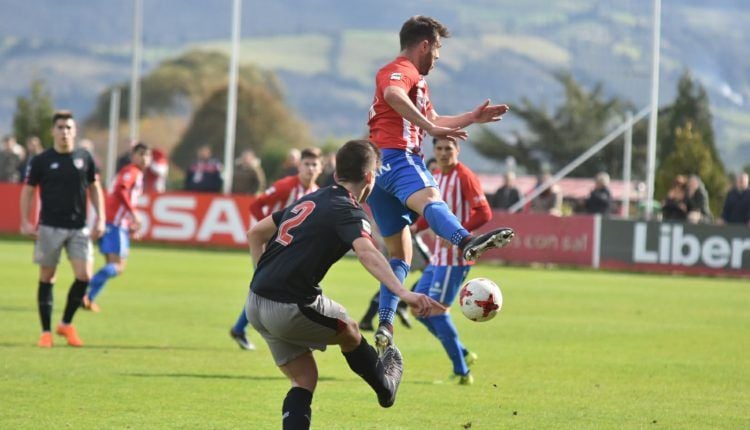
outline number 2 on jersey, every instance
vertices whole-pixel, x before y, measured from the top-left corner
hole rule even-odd
[[[307,200],[301,203],[292,208],[291,211],[295,215],[280,224],[278,234],[275,241],[284,246],[286,246],[290,244],[294,237],[288,231],[298,226],[311,214],[315,207],[315,202]]]

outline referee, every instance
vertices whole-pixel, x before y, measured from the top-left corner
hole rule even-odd
[[[38,291],[38,309],[42,327],[42,333],[38,342],[39,347],[52,348],[51,321],[53,298],[52,290],[61,253],[64,247],[76,277],[70,288],[61,323],[56,328],[56,333],[66,338],[70,346],[79,347],[83,344],[71,322],[75,313],[80,306],[93,271],[93,254],[91,237],[97,238],[104,233],[105,221],[102,193],[92,157],[86,150],[74,148],[76,133],[76,124],[71,111],[56,111],[52,117],[54,147],[32,158],[26,174],[20,200],[21,220],[21,233],[35,238],[34,262],[40,265]],[[86,226],[87,192],[96,212],[96,224],[92,233]],[[40,206],[39,226],[35,226],[32,214],[33,201],[36,187],[40,189]]]

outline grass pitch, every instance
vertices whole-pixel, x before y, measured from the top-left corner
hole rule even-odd
[[[473,387],[433,383],[450,375],[451,366],[440,346],[421,326],[409,330],[397,325],[396,340],[404,355],[406,370],[395,407],[380,410],[374,394],[347,366],[337,347],[316,355],[321,378],[313,401],[313,429],[729,429],[750,428],[750,283],[746,280],[710,279],[478,265],[469,275],[490,277],[500,283],[505,299],[504,309],[494,321],[476,324],[453,312],[464,343],[479,355]],[[74,320],[86,345],[80,349],[68,348],[60,337],[51,351],[35,347],[40,328],[36,311],[37,269],[31,262],[31,242],[0,241],[0,318],[5,326],[0,337],[0,428],[255,429],[280,429],[280,408],[289,384],[275,367],[266,346],[257,335],[250,335],[260,348],[254,352],[240,351],[227,334],[243,303],[251,273],[250,259],[245,253],[138,247],[133,250],[126,274],[110,282],[100,297],[101,314],[80,311]],[[354,259],[345,259],[331,270],[324,282],[325,293],[346,306],[353,318],[359,318],[377,286]],[[53,321],[59,321],[72,275],[66,260],[58,272]]]

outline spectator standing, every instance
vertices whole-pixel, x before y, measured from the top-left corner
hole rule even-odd
[[[17,153],[15,148],[17,144],[16,140],[14,136],[9,135],[4,137],[2,147],[0,150],[0,182],[10,182],[14,183],[19,182],[20,178],[19,168],[22,164],[22,160]]]
[[[610,178],[606,172],[599,172],[595,178],[595,187],[591,192],[585,203],[585,209],[588,214],[598,214],[604,216],[608,216],[610,213],[612,196],[609,188]]]
[[[212,151],[209,145],[201,145],[197,151],[197,161],[190,166],[186,175],[185,190],[200,192],[221,192],[223,184],[223,180],[222,176],[223,166],[220,161],[212,157]]]
[[[251,194],[253,195],[266,188],[266,177],[260,161],[252,150],[245,150],[235,162],[235,167],[232,188],[233,193]]]
[[[297,169],[299,164],[301,160],[301,151],[296,148],[291,148],[288,153],[286,158],[281,167],[280,178],[296,175],[298,171]]]
[[[737,224],[750,225],[750,197],[749,174],[742,172],[737,175],[735,181],[735,185],[727,194],[723,207],[720,220],[721,223]]]
[[[545,213],[556,216],[562,216],[562,194],[557,184],[552,184],[531,201],[530,209],[532,212]],[[537,184],[535,188],[537,188],[549,180],[551,176],[547,172],[537,178]]]
[[[124,167],[131,164],[131,152],[134,147],[138,142],[137,140],[129,140],[127,144],[128,148],[125,152],[120,155],[116,161],[116,172],[118,172]]]
[[[682,175],[677,175],[673,181],[672,184],[662,205],[662,220],[681,221],[685,221],[687,218],[687,212],[688,212],[686,200],[687,190],[687,179]]]
[[[25,144],[26,150],[26,155],[24,159],[19,166],[19,176],[22,181],[24,179],[27,173],[27,169],[33,156],[40,154],[44,151],[41,141],[37,136],[29,136],[26,140]]]
[[[336,165],[336,152],[332,152],[324,155],[323,165],[323,169],[322,173],[318,177],[317,182],[320,187],[323,187],[335,184],[334,176]]]
[[[687,220],[692,223],[710,223],[712,220],[712,215],[710,211],[708,193],[702,181],[699,176],[693,174],[689,176],[686,189],[687,191],[686,196]]]
[[[519,188],[515,185],[516,179],[516,174],[512,171],[507,171],[504,175],[504,182],[502,186],[498,188],[494,195],[492,195],[489,202],[491,207],[494,209],[501,209],[506,210],[508,209],[519,201],[521,194]]]

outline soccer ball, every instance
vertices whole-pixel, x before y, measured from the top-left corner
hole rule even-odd
[[[490,320],[496,316],[501,309],[503,300],[500,288],[491,280],[484,278],[476,278],[466,282],[462,287],[460,291],[459,302],[462,313],[470,320],[478,322],[482,322]]]

